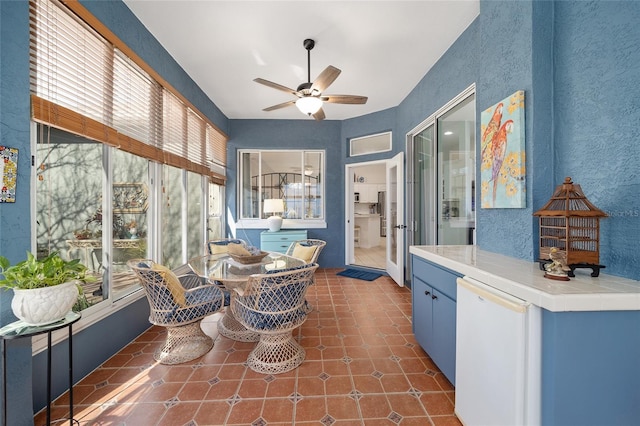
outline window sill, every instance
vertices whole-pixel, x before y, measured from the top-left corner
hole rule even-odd
[[[77,323],[73,325],[73,335],[95,324],[105,318],[116,313],[121,309],[138,300],[138,299],[146,297],[141,287],[140,289],[124,297],[113,302],[109,302],[109,300],[105,300],[81,312],[82,317]],[[32,338],[32,355],[35,355],[47,349],[47,335],[43,334]],[[69,331],[65,328],[52,332],[52,346],[67,339]]]
[[[290,219],[284,219],[281,229],[320,229],[327,228],[326,220],[312,220]],[[236,229],[268,229],[269,227],[266,219],[246,219],[236,222]]]

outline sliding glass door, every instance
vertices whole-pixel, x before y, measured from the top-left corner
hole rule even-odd
[[[411,230],[408,234],[408,245],[461,245],[474,244],[475,234],[475,95],[470,93],[425,121],[422,126],[410,135],[408,141],[409,187],[408,192],[410,196],[409,209]]]

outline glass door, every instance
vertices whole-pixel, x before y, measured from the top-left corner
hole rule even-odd
[[[437,204],[437,244],[450,245],[470,245],[474,243],[475,227],[475,106],[474,97],[469,97],[438,118],[437,123],[438,138],[437,149],[437,169],[438,173]]]
[[[408,234],[408,245],[462,245],[475,244],[475,94],[467,95],[461,101],[434,115],[433,119],[425,121],[425,126],[409,137],[409,183],[408,194],[410,194],[409,207],[411,230]]]
[[[404,286],[404,236],[406,227],[404,223],[404,175],[403,164],[404,156],[402,152],[386,162],[386,200],[386,246],[386,271],[394,280],[399,286]]]

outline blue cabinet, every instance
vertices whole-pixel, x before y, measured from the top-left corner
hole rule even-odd
[[[307,239],[307,230],[281,230],[276,232],[266,231],[261,232],[260,237],[260,246],[261,250],[266,251],[285,253],[292,242]]]
[[[413,331],[417,341],[428,354],[452,384],[455,384],[456,318],[456,280],[460,275],[412,255],[412,293]]]

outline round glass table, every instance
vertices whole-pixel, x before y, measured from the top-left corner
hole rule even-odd
[[[229,292],[231,298],[236,292],[242,294],[243,289],[250,276],[254,274],[263,274],[272,271],[277,271],[305,265],[303,260],[276,252],[271,252],[259,262],[252,264],[241,264],[226,254],[207,255],[189,260],[188,265],[195,273],[212,281],[220,282]],[[225,337],[238,341],[249,342],[255,342],[259,340],[258,334],[248,330],[234,317],[231,308],[227,307],[223,316],[218,323],[218,332]]]

